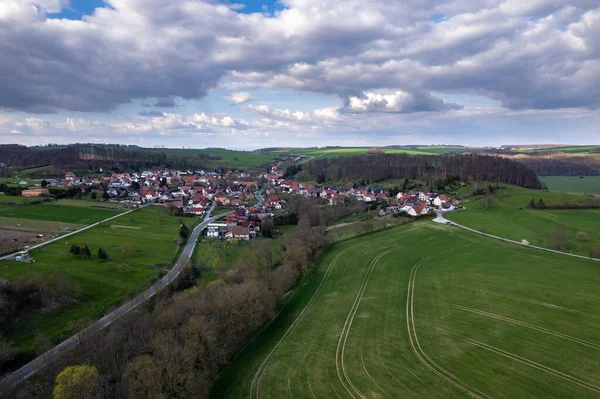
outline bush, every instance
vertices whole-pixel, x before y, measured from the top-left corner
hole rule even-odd
[[[587,233],[581,231],[576,234],[576,239],[580,241],[585,241],[589,238]]]

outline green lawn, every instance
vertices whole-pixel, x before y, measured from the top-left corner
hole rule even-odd
[[[600,194],[600,176],[544,176],[539,179],[545,183],[550,191],[587,194]]]
[[[598,263],[538,251],[501,242],[451,227],[419,222],[412,225],[389,230],[343,243],[324,253],[317,262],[316,272],[304,278],[279,315],[258,337],[247,346],[224,372],[212,391],[213,398],[348,398],[394,398],[409,397],[432,398],[597,398],[600,391],[598,378],[600,342],[597,333],[600,322],[598,286],[600,282]]]
[[[232,212],[236,209],[232,207],[217,206],[219,207],[215,207],[211,214],[211,216],[215,216],[227,213],[231,213]]]
[[[72,328],[72,323],[85,317],[98,318],[118,304],[127,296],[135,293],[137,288],[159,274],[160,270],[170,269],[178,251],[177,241],[180,223],[179,218],[170,216],[162,207],[148,207],[134,213],[98,226],[76,235],[30,252],[36,263],[24,264],[9,260],[0,262],[0,278],[11,280],[19,278],[29,273],[40,273],[44,275],[65,274],[77,282],[82,288],[77,304],[46,313],[34,315],[23,320],[6,332],[5,337],[20,348],[33,352],[41,339],[48,338],[57,342],[76,332],[76,328]],[[73,243],[90,247],[93,257],[89,260],[83,260],[69,253],[69,248]],[[99,247],[105,248],[111,259],[107,262],[99,261],[96,256]],[[185,219],[191,229],[196,219]]]
[[[0,205],[0,217],[5,217],[43,220],[86,225],[94,223],[119,214],[120,211],[109,209],[93,208],[68,205],[62,205],[60,203],[49,203],[22,205],[18,206]]]

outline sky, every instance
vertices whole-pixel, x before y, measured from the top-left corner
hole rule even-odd
[[[600,2],[596,0],[419,0],[404,1],[368,0],[1,0],[0,9],[0,142],[33,145],[75,143],[114,143],[181,148],[222,147],[236,149],[299,146],[371,146],[425,144],[492,146],[515,144],[600,144]]]

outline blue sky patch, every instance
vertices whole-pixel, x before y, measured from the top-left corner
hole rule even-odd
[[[53,19],[61,19],[80,20],[86,15],[91,15],[96,8],[103,7],[108,7],[103,0],[71,0],[71,4],[69,8],[61,11],[60,13],[48,14],[47,17]]]

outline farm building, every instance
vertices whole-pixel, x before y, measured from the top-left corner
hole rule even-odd
[[[27,197],[32,197],[49,196],[50,194],[49,190],[44,188],[37,188],[35,189],[31,189],[23,190],[22,192],[22,196]]]

